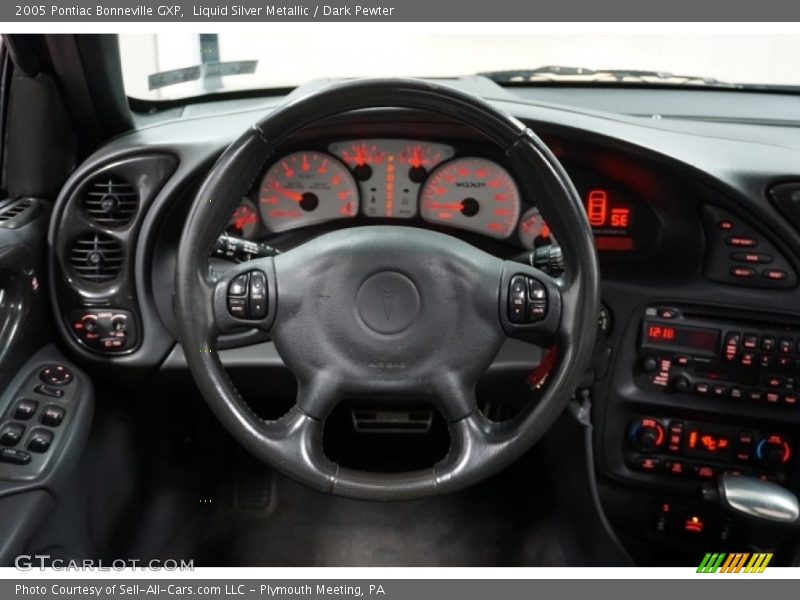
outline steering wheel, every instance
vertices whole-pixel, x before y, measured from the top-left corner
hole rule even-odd
[[[589,364],[594,341],[599,300],[599,273],[592,235],[581,201],[566,172],[541,140],[522,123],[471,94],[417,80],[381,79],[340,83],[306,95],[270,113],[231,144],[212,167],[194,201],[180,241],[175,277],[178,336],[194,380],[219,421],[252,454],[290,477],[316,489],[346,497],[375,500],[413,499],[459,490],[498,472],[530,448],[562,412]],[[484,135],[503,151],[527,203],[534,200],[561,244],[568,269],[559,279],[527,265],[500,259],[442,233],[401,226],[365,226],[326,233],[280,255],[241,263],[215,281],[209,278],[208,256],[239,198],[250,190],[278,147],[295,132],[318,121],[351,111],[381,107],[414,109],[454,118]],[[324,419],[341,399],[395,400],[399,397],[430,398],[449,425],[451,444],[448,454],[431,468],[403,473],[378,473],[352,470],[333,463],[324,453],[322,442]],[[278,352],[299,382],[296,405],[278,420],[264,421],[248,407],[225,372],[215,345],[220,333],[251,326],[269,332]],[[477,407],[475,388],[507,336],[557,348],[557,359],[540,398],[508,422],[490,422]],[[250,297],[242,301],[243,289],[249,289]]]

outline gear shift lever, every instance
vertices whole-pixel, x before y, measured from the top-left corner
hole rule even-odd
[[[723,509],[740,517],[739,522],[743,529],[744,537],[757,547],[773,547],[784,537],[800,524],[800,505],[796,496],[789,490],[777,484],[746,476],[721,475],[716,484],[710,483],[704,484],[701,494],[704,500],[718,503]]]

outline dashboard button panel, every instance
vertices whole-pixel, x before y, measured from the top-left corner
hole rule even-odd
[[[87,308],[70,311],[69,318],[73,333],[83,344],[92,349],[104,353],[122,353],[130,350],[135,347],[138,337],[137,327],[133,315],[130,311],[116,308],[98,309],[91,309]]]

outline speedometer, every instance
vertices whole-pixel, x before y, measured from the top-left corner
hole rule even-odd
[[[261,183],[259,193],[259,209],[265,226],[273,232],[279,232],[341,218],[353,218],[358,210],[358,190],[352,175],[339,160],[325,153],[313,151],[300,151],[288,155],[277,161],[266,173]]]
[[[427,222],[443,224],[480,233],[500,239],[508,238],[515,231],[520,211],[520,198],[518,189],[510,174],[502,166],[488,159],[467,156],[443,164],[432,173],[422,189],[420,213]]]

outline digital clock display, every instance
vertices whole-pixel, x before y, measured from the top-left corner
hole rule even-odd
[[[645,337],[647,342],[654,344],[660,344],[684,347],[685,348],[715,352],[718,348],[720,337],[720,331],[713,329],[674,326],[660,323],[646,323],[645,328]]]

